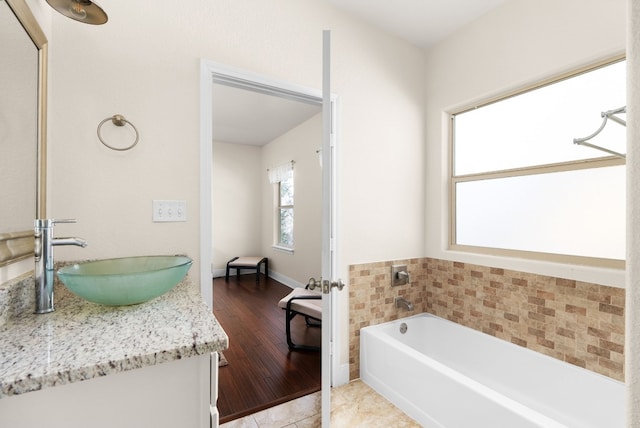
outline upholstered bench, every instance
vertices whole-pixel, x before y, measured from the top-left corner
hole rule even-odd
[[[293,343],[291,335],[291,321],[296,315],[300,315],[304,316],[307,327],[320,327],[322,318],[322,294],[317,291],[312,291],[305,288],[294,288],[290,293],[279,301],[278,306],[285,311],[285,324],[286,340],[290,350],[310,350],[319,351],[321,347]]]
[[[226,266],[226,271],[225,280],[228,281],[229,279],[229,273],[230,269],[236,269],[236,275],[240,275],[241,269],[256,269],[256,282],[259,282],[260,266],[263,263],[265,267],[265,276],[269,277],[268,276],[268,258],[264,257],[251,257],[235,257],[228,262]]]

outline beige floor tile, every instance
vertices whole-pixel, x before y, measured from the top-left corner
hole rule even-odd
[[[245,417],[228,422],[224,424],[220,425],[220,428],[259,428],[253,416],[250,415]]]
[[[359,379],[348,384],[332,389],[331,428],[352,428],[356,427],[377,428],[415,428],[421,426],[414,421]],[[246,417],[224,424],[219,428],[321,428],[321,393],[317,392]]]
[[[421,427],[418,423],[414,421],[361,381],[357,380],[346,385],[336,388],[332,392],[331,426],[336,428],[351,427],[384,428],[392,426],[400,428]]]
[[[281,428],[315,415],[320,412],[320,405],[321,397],[320,392],[317,392],[266,410],[257,413],[253,415],[257,423],[260,428]]]
[[[321,415],[319,412],[318,414],[302,420],[296,422],[295,426],[297,427],[295,428],[320,428],[321,426],[322,418],[321,420]]]

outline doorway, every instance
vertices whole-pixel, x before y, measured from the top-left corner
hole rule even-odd
[[[206,302],[213,308],[213,291],[210,285],[212,273],[220,275],[220,263],[226,263],[226,256],[218,254],[213,233],[215,219],[212,202],[213,189],[212,180],[212,160],[214,156],[213,143],[217,139],[214,121],[214,110],[212,96],[214,86],[218,85],[255,94],[270,94],[278,98],[299,103],[297,111],[304,110],[300,105],[315,106],[316,110],[322,106],[322,92],[268,78],[207,61],[202,61],[201,66],[201,228],[201,290]],[[326,258],[326,252],[317,247],[318,255],[314,257],[316,265],[301,273],[297,272],[290,275],[281,275],[277,279],[291,287],[304,286],[308,278],[312,276],[318,277],[321,273],[326,271],[326,266],[334,265],[336,256],[333,252]],[[331,153],[330,163],[320,150],[326,143],[321,139],[323,127],[318,130],[319,143],[312,150],[315,164],[322,172],[321,190],[326,190],[324,175],[332,172],[335,154],[332,148],[324,153]],[[331,195],[331,203],[332,209],[326,210],[322,207],[312,210],[321,213],[322,221],[335,225],[333,221],[335,191],[334,193],[335,180],[331,180],[327,194]],[[331,322],[337,315],[335,310],[330,318],[323,321],[323,330],[331,332]],[[273,243],[263,234],[261,250]],[[275,165],[267,164],[257,168],[260,174],[266,175],[266,169]],[[270,260],[270,274],[278,275],[278,268],[272,269],[272,264]],[[329,378],[332,371],[323,369],[322,376]],[[302,229],[295,233],[314,233],[312,229]],[[325,167],[321,168],[321,157],[325,162]],[[271,198],[268,191],[261,196]],[[311,117],[304,120],[313,122],[315,118]],[[317,227],[316,231],[325,230],[325,227]],[[335,121],[335,115],[331,114],[331,122]],[[327,200],[318,195],[317,200]],[[332,228],[331,237],[336,236]],[[323,381],[323,386],[331,383]],[[330,108],[333,112],[334,102]],[[323,119],[321,115],[315,119]],[[335,245],[335,237],[331,244]],[[322,258],[322,264],[317,263]]]
[[[226,76],[215,75],[212,87],[213,148],[212,153],[212,222],[213,273],[216,278],[225,274],[227,261],[239,256],[259,256],[268,258],[269,276],[292,288],[305,286],[310,276],[318,275],[321,270],[322,230],[322,172],[318,154],[322,145],[322,108],[316,99],[283,93],[275,88],[254,87]],[[283,174],[289,178],[283,180]]]

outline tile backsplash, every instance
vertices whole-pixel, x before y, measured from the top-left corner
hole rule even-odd
[[[483,266],[428,258],[413,259],[352,265],[349,271],[350,324],[349,354],[351,379],[359,378],[359,328],[423,312],[428,312],[494,336],[621,381],[624,381],[624,289],[571,280]],[[391,268],[392,264],[407,264],[411,284],[391,288]],[[399,295],[413,303],[415,309],[411,312],[395,307],[393,299]]]

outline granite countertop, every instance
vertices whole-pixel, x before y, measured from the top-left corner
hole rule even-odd
[[[33,308],[5,319],[0,325],[0,399],[6,397],[152,365],[222,350],[228,348],[228,337],[202,299],[198,288],[187,277],[169,292],[148,302],[137,305],[114,307],[103,306],[88,302],[72,294],[62,284],[57,283],[55,289],[55,312],[38,316],[32,313]],[[29,285],[33,286],[32,277]]]

